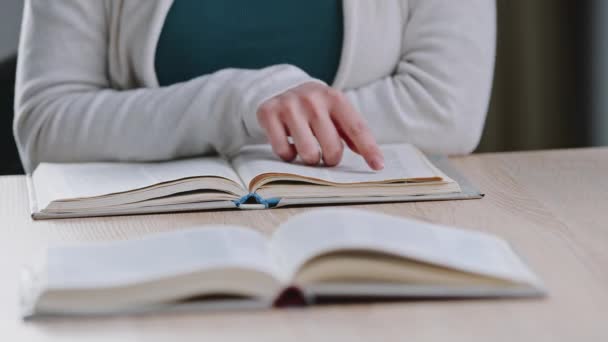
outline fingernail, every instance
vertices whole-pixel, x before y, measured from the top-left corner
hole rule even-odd
[[[373,157],[371,161],[371,165],[374,170],[382,170],[384,167],[384,162],[383,158],[377,157]]]

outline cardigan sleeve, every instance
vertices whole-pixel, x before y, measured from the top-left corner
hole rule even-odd
[[[265,100],[303,83],[315,80],[299,69],[290,65],[279,65],[260,70],[226,69],[169,87],[123,90],[113,89],[108,76],[108,30],[103,1],[64,0],[51,4],[44,0],[27,0],[25,4],[17,74],[14,131],[22,161],[27,172],[32,172],[39,162],[131,161],[154,161],[214,152],[232,154],[251,139],[260,139],[256,115],[257,108]]]
[[[408,17],[403,28],[401,58],[393,75],[346,92],[347,96],[356,108],[362,112],[380,143],[403,142],[413,143],[426,152],[445,154],[464,154],[472,152],[478,144],[482,132],[490,96],[495,56],[496,9],[494,0],[410,0],[403,3]]]

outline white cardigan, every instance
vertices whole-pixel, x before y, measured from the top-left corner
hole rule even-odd
[[[265,100],[312,79],[294,65],[279,65],[260,70],[227,69],[167,87],[159,87],[154,66],[156,44],[172,0],[63,0],[26,0],[19,53],[16,91],[14,131],[25,170],[31,172],[39,162],[128,161],[152,161],[217,152],[231,155],[244,144],[261,141],[264,135],[256,119],[256,109]],[[475,148],[481,135],[491,88],[495,51],[495,0],[344,0],[345,32],[342,55],[334,87],[344,90],[351,101],[364,115],[379,142],[411,142],[430,153],[467,154]]]

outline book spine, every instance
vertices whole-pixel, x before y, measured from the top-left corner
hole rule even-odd
[[[281,198],[273,198],[265,199],[258,194],[254,192],[255,193],[250,193],[244,196],[237,200],[233,201],[238,208],[243,209],[266,209],[275,207],[279,202]]]

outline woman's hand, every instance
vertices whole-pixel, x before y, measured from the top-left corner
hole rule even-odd
[[[381,170],[384,166],[383,156],[375,140],[362,117],[349,102],[345,95],[339,91],[319,83],[310,82],[290,90],[267,101],[261,105],[257,113],[257,117],[269,140],[275,153],[286,161],[293,161],[298,154],[306,164],[313,165],[319,164],[322,154],[323,163],[329,166],[335,166],[341,161],[343,150],[343,141],[355,152],[361,155],[372,169]],[[292,137],[294,144],[289,143],[288,136]]]

